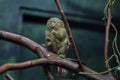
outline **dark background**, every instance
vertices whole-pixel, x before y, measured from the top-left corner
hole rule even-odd
[[[71,27],[71,28],[77,47],[80,57],[85,64],[87,66],[99,72],[103,71],[105,70],[104,57],[104,44],[105,30],[104,21],[101,20],[104,16],[103,12],[106,4],[107,0],[60,0],[64,11]],[[40,44],[44,44],[45,42],[45,34],[46,24],[47,20],[51,17],[57,17],[61,18],[54,0],[0,0],[0,29],[18,34],[20,34],[29,38],[35,41]],[[20,62],[28,60],[36,59],[37,57],[36,55],[24,47],[5,41],[0,40],[0,65],[4,64],[5,63],[11,63]],[[24,69],[26,70],[21,70],[9,71],[1,75],[0,76],[0,80],[6,80],[4,76],[4,75],[8,73],[12,75],[15,79],[16,80],[46,80],[45,74],[44,73],[41,67],[33,67],[35,68]],[[120,1],[116,0],[116,2],[113,7],[112,10],[112,16],[113,14],[112,20],[113,22],[116,26],[119,32],[120,30],[120,15],[119,17],[120,11],[119,13],[120,5]],[[110,56],[113,52],[112,51],[111,43],[113,39],[115,34],[113,28],[111,28],[110,39],[109,52]],[[66,53],[67,57],[74,58],[71,47],[68,52],[69,53]],[[72,80],[77,80],[81,79],[82,80],[87,80],[80,77],[76,77]],[[120,49],[120,37],[118,37],[118,46]],[[114,60],[113,60],[111,65],[113,66]],[[70,77],[72,76],[67,76]]]

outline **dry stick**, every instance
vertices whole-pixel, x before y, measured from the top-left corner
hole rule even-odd
[[[59,0],[55,0],[56,3],[59,11],[62,17],[67,31],[70,42],[71,42],[74,53],[74,54],[76,58],[80,68],[82,68],[82,64],[80,58],[76,47],[75,42],[72,36],[72,32],[71,32],[69,24],[66,18],[63,10]]]
[[[11,75],[7,74],[4,76],[8,79],[6,80],[14,80]]]
[[[107,17],[106,15],[107,20],[106,31],[105,35],[105,39],[104,52],[105,61],[109,60],[108,59],[108,52],[109,40],[109,36],[111,23],[111,17],[112,19],[111,14],[111,12],[112,0],[109,0],[109,2],[107,8]],[[109,64],[110,63],[106,62],[106,67],[109,71],[110,67]]]

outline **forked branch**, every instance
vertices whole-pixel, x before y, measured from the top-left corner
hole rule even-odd
[[[18,35],[4,31],[0,30],[0,39],[7,40],[21,45],[26,47],[35,53],[37,53],[35,54],[39,57],[37,58],[42,58],[47,57],[48,53],[44,48],[35,42],[23,36],[19,35]],[[48,70],[46,66],[43,67],[43,68],[47,76],[48,80],[52,80],[53,78],[53,77],[49,71]]]
[[[81,71],[78,67],[79,67],[78,64],[75,63],[66,59],[62,59],[58,56],[55,54],[48,51],[44,48],[38,44],[31,40],[23,36],[19,35],[4,31],[0,30],[0,39],[5,40],[19,44],[23,46],[24,46],[32,51],[38,55],[40,53],[41,55],[45,55],[46,57],[39,59],[38,58],[35,62],[35,65],[34,63],[30,61],[23,63],[17,63],[13,65],[9,64],[6,64],[0,67],[1,69],[0,68],[1,73],[2,73],[8,70],[20,69],[29,67],[33,66],[37,66],[38,64],[42,66],[42,64],[53,65],[62,67],[75,73],[82,72],[96,73],[98,73],[89,68],[83,65],[82,64],[83,68]],[[96,74],[98,75],[90,74],[83,74],[80,76],[82,76],[88,79],[95,80],[105,80],[109,78],[109,80],[115,80],[113,76],[110,76],[110,78],[107,74],[106,76],[104,75]],[[26,66],[25,63],[28,63]]]

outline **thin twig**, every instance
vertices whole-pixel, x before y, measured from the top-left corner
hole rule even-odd
[[[6,80],[14,80],[12,76],[8,74],[7,74],[4,76],[8,79]]]
[[[106,9],[106,15],[105,16],[107,20],[106,28],[105,39],[104,51],[104,55],[106,64],[106,67],[109,71],[110,67],[110,66],[108,62],[106,62],[108,59],[108,53],[109,39],[110,30],[111,22],[111,17],[112,19],[111,12],[112,0],[109,0],[108,3],[107,8],[106,6],[107,11]]]
[[[76,58],[80,68],[82,68],[82,64],[77,50],[75,42],[72,35],[72,32],[71,32],[69,24],[66,18],[63,10],[59,0],[55,0],[56,3],[59,11],[63,19],[63,21],[65,25],[68,35],[70,41],[74,52],[75,58]]]

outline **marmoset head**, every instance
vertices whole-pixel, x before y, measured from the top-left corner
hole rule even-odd
[[[64,22],[60,19],[56,17],[54,17],[50,18],[47,22],[47,27],[50,29],[54,29],[55,26],[59,24],[57,23],[61,23],[59,22],[63,23]]]

